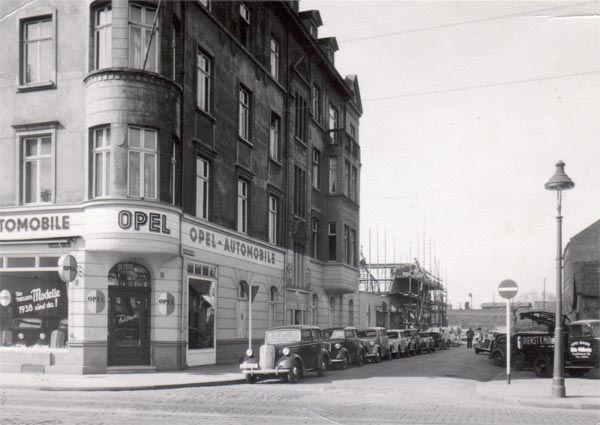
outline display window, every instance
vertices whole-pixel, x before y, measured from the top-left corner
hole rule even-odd
[[[59,279],[56,269],[58,257],[30,256],[32,257],[0,257],[2,264],[0,268],[0,347],[21,347],[25,348],[46,347],[61,348],[65,347],[68,339],[68,291],[67,284]]]
[[[214,348],[214,341],[215,331],[214,327],[215,305],[215,283],[216,267],[190,263],[188,266],[188,349],[192,350],[203,349],[210,349]]]

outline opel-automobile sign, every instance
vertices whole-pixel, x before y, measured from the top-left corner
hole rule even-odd
[[[61,280],[68,283],[72,281],[76,278],[77,272],[77,261],[72,255],[66,254],[60,257],[58,261],[58,273]]]

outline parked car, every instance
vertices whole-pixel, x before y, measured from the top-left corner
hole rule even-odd
[[[388,340],[390,347],[390,352],[398,358],[402,356],[409,356],[409,347],[408,340],[404,334],[402,330],[396,329],[391,329],[387,331]]]
[[[380,362],[382,358],[391,359],[391,353],[385,328],[381,327],[369,327],[369,328],[358,330],[358,336],[362,341],[366,348],[366,356],[369,361]]]
[[[413,356],[417,354],[417,343],[421,344],[419,339],[418,341],[413,335],[415,330],[409,329],[402,329],[398,330],[399,334],[402,339],[406,340],[407,348],[407,352],[409,356]]]
[[[475,354],[484,353],[488,354],[491,352],[494,340],[499,333],[498,331],[492,331],[487,333],[483,340],[483,341],[474,344],[474,348]]]
[[[430,332],[420,332],[419,334],[421,341],[421,352],[429,352],[427,353],[435,352],[436,347],[435,346],[435,341],[433,337]]]
[[[433,338],[434,345],[434,349],[440,350],[444,350],[447,348],[447,344],[443,333],[437,331],[427,330],[429,331],[421,332],[421,335],[425,334]]]
[[[407,336],[411,342],[414,348],[414,353],[417,354],[423,353],[424,348],[423,347],[423,343],[419,334],[419,331],[416,329],[406,329],[405,331]]]
[[[568,326],[568,341],[566,346],[565,361],[565,369],[571,376],[580,376],[591,370],[598,370],[600,367],[600,320],[581,320],[572,322]]]
[[[289,383],[296,383],[306,372],[314,371],[320,376],[324,376],[330,360],[328,351],[325,349],[320,330],[317,326],[299,325],[272,328],[265,333],[265,342],[260,348],[258,357],[252,349],[248,349],[240,367],[247,382],[252,384],[258,380],[279,377],[287,378]]]
[[[326,346],[330,354],[330,361],[332,365],[338,365],[344,370],[348,365],[353,364],[361,367],[366,359],[365,348],[361,340],[358,336],[358,332],[356,328],[352,327],[340,327],[338,328],[331,328],[322,330],[321,333]]]
[[[20,318],[14,318],[11,323],[12,340],[12,344],[18,346],[48,346],[50,343],[51,332],[57,328],[61,318],[51,317],[22,317]]]

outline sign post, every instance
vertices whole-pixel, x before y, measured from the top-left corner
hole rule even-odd
[[[511,356],[511,344],[510,321],[510,300],[517,294],[518,290],[518,285],[512,280],[508,279],[502,281],[499,285],[498,289],[500,296],[506,299],[506,364],[507,384],[510,385]]]

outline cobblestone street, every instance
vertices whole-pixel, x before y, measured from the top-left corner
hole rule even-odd
[[[259,423],[264,424],[396,423],[405,424],[546,424],[595,425],[600,421],[600,416],[597,411],[536,408],[503,404],[479,398],[475,389],[478,384],[486,381],[504,378],[502,369],[492,365],[486,357],[460,347],[450,350],[339,371],[330,371],[323,379],[309,373],[297,386],[273,381],[256,384],[154,391],[96,392],[75,392],[4,390],[1,397],[3,424],[119,424],[123,423],[164,424],[196,424],[200,423],[221,424]],[[514,379],[534,379],[532,372],[523,372]]]

